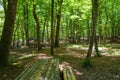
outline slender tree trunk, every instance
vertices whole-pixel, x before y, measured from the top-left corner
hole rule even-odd
[[[114,29],[115,25],[115,21],[114,23],[115,19],[115,16],[117,15],[113,14],[112,15],[111,16],[111,38],[110,43],[111,41],[111,46],[112,48],[112,44],[114,40],[114,31],[115,27]],[[115,1],[113,1],[112,6],[113,9],[111,10],[112,12],[113,13],[115,12],[114,8],[115,10]]]
[[[110,40],[111,44],[112,44],[114,40],[115,32],[114,33],[115,26],[114,22],[115,24],[114,20],[115,22],[114,17],[113,15],[111,19],[112,20],[111,25],[111,42]]]
[[[93,16],[94,14],[94,21],[93,19],[94,23],[94,28],[93,26],[94,30],[93,28],[94,36],[95,48],[95,55],[96,57],[100,57],[100,53],[98,47],[98,42],[96,34],[97,33],[96,30],[98,18],[98,0],[93,0],[94,6],[94,11]]]
[[[55,43],[55,47],[59,47],[59,36],[60,26],[61,14],[61,9],[63,0],[58,0],[58,5],[57,18],[57,25],[56,30]]]
[[[105,26],[104,31],[105,29],[103,36],[103,40],[105,44],[106,41],[104,40],[108,38],[107,35],[108,37],[107,32],[108,28],[107,30],[108,22],[108,18],[109,16],[107,11],[107,7],[105,7],[105,18],[106,16]],[[106,0],[105,3],[106,5]]]
[[[51,8],[51,45],[50,54],[53,55],[54,55],[54,0],[50,0],[52,1]]]
[[[29,42],[28,37],[29,39],[29,34],[28,21],[28,4],[24,4],[23,6],[24,10],[24,26],[25,34],[26,42],[26,46],[29,46]]]
[[[12,37],[14,29],[14,26],[16,14],[17,0],[8,0],[8,8],[6,13],[5,18],[4,26],[1,39],[0,44],[0,65],[5,66],[9,64],[8,62],[9,58],[9,52],[11,45]]]
[[[19,22],[16,23],[16,28],[14,29],[13,36],[13,41],[12,39],[13,45],[11,46],[14,46],[14,42],[16,41],[16,35],[18,28]],[[19,20],[18,19],[18,21],[19,21]]]
[[[23,27],[21,28],[22,40],[22,45],[25,45],[25,36],[24,38],[25,35]]]
[[[100,45],[102,38],[103,34],[102,36],[103,30],[102,29],[102,25],[100,25],[98,30],[99,36],[98,35],[99,39],[98,37],[99,43]],[[101,13],[100,11],[99,14],[99,22],[97,23],[102,24]]]
[[[45,35],[46,23],[47,20],[45,19],[43,28],[42,35],[42,42],[44,42]]]
[[[100,55],[99,49],[98,49],[98,40],[97,40],[97,37],[95,36],[94,40],[95,40],[95,55],[96,57],[100,57],[101,55]],[[96,35],[96,34],[95,34]]]
[[[94,41],[95,43],[95,47],[97,47],[95,40],[96,38],[96,30],[97,20],[97,16],[98,4],[98,0],[92,0],[92,36],[90,40],[90,43],[87,55],[86,59],[83,65],[85,67],[90,67],[91,65],[91,57]]]
[[[49,28],[48,30],[49,26],[48,28],[49,24],[49,22],[47,21],[46,29],[47,33],[47,42],[49,42]]]
[[[41,48],[40,41],[40,27],[39,20],[36,13],[36,4],[33,4],[33,15],[37,25],[37,29],[36,27],[37,31],[37,43],[38,51],[41,50],[42,46]]]
[[[90,23],[89,25],[90,20],[90,16],[88,16],[87,25],[87,38],[89,43],[90,39],[90,33],[91,35],[90,28]]]

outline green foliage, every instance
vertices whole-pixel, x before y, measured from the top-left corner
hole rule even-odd
[[[79,29],[73,29],[73,34],[78,33],[78,35],[83,36],[87,36],[87,32],[88,28],[87,25],[89,24],[90,26],[91,22],[91,12],[92,8],[91,4],[91,0],[64,0],[63,2],[62,9],[61,26],[63,26],[60,30],[60,37],[65,37],[70,35],[72,27],[71,29],[70,25]],[[115,30],[113,30],[117,33],[118,26],[120,19],[119,20],[120,14],[120,4],[119,6],[120,1],[118,0],[99,0],[99,11],[98,15],[99,17],[97,31],[97,35],[101,35],[100,34],[103,36],[108,35],[106,36],[111,36],[112,34],[111,29],[112,31],[111,27],[114,23]],[[18,2],[17,13],[16,20],[16,24],[19,23],[18,27],[19,26],[20,26],[19,30],[14,33],[16,34],[23,29],[24,24],[25,20],[23,23],[24,17],[23,18],[24,12],[24,6],[28,5],[28,12],[29,20],[25,22],[28,23],[29,31],[29,32],[33,32],[31,34],[29,33],[31,37],[35,35],[36,31],[35,30],[35,21],[34,21],[32,12],[33,8],[33,0],[19,0]],[[42,0],[36,0],[35,3],[37,3],[37,14],[40,20],[41,29],[43,29],[44,24],[44,20],[47,19],[47,21],[49,24],[46,26],[50,27],[50,20],[51,10],[51,1],[47,0],[48,1]],[[0,10],[0,14],[3,14],[1,15],[0,16],[0,23],[2,22],[3,25],[4,19],[4,12]],[[57,11],[58,9],[57,4],[60,4],[56,2],[58,1],[56,0],[55,3],[55,14],[58,12]],[[20,38],[22,38],[22,34],[20,32]],[[0,0],[1,5],[2,4],[2,0]],[[87,21],[90,20],[90,21],[88,24]],[[48,31],[50,32],[50,28],[49,29]],[[56,21],[56,14],[55,19]],[[71,19],[72,21],[72,22],[70,21]],[[2,25],[0,25],[0,26],[4,26]],[[107,16],[108,14],[108,18]],[[101,20],[100,18],[101,16]],[[56,25],[55,23],[54,25]],[[115,35],[114,33],[113,35]],[[120,31],[119,32],[120,34]]]

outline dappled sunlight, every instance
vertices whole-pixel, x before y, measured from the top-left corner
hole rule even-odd
[[[36,57],[36,59],[49,59],[54,57],[51,56],[47,56],[47,54],[41,53],[37,55],[39,56]]]
[[[85,58],[86,54],[82,54],[73,52],[69,52],[71,53],[67,53],[63,54],[63,53],[57,55],[63,56],[61,55],[67,55],[80,58]]]
[[[74,47],[70,48],[70,46],[68,49],[68,46],[65,50],[64,48],[65,52],[64,53],[62,52],[58,49],[59,55],[58,53],[59,56],[66,55],[67,55],[80,58],[85,58],[87,55],[88,47],[84,47],[78,48],[80,47]],[[114,49],[110,50],[109,48],[105,47],[99,47],[100,54],[104,56],[119,56],[120,54],[120,50],[118,49]],[[95,53],[94,46],[93,49],[91,56],[94,57]],[[57,52],[57,51],[56,50],[56,52]]]
[[[75,74],[78,76],[84,75],[82,74],[84,73],[79,71],[75,69],[74,69]]]
[[[19,59],[23,59],[33,57],[37,55],[33,54],[26,54],[28,55],[24,55],[20,57],[19,58]]]
[[[99,50],[104,52],[109,49],[105,47],[99,47]]]
[[[17,62],[15,62],[11,65],[20,65],[24,62],[19,61]]]
[[[63,67],[66,66],[70,66],[70,64],[69,63],[64,61],[64,63],[63,61],[60,65],[59,63],[59,67],[60,71],[63,71]]]
[[[84,47],[79,49],[86,51],[88,50],[88,47]]]
[[[14,55],[18,55],[20,53],[18,52],[10,52],[10,54]]]
[[[115,76],[113,77],[120,78],[120,76],[118,75],[113,75]]]
[[[114,51],[113,54],[113,55],[118,56],[120,56],[120,49],[111,49]]]
[[[100,50],[101,55],[108,56],[120,56],[120,49],[114,49],[103,47],[99,47],[99,52]]]
[[[28,48],[28,46],[21,46],[21,50],[22,49]]]
[[[61,53],[57,55],[62,55],[60,56],[65,55],[69,55],[75,57],[77,57],[81,58],[79,57],[84,58],[86,55],[86,51],[84,50],[80,50],[82,49],[77,47],[75,48],[68,48],[66,49],[66,53]]]
[[[74,57],[83,58],[87,57],[86,56],[86,54],[68,54],[71,55]]]
[[[81,45],[76,45],[78,44],[74,45],[76,44],[67,46],[67,48],[81,48],[83,46]]]
[[[107,47],[109,48],[105,47],[99,47],[100,54],[104,56],[103,57],[97,58],[94,57],[95,53],[94,47],[93,49],[92,56],[91,54],[92,58],[92,60],[91,58],[92,62],[96,65],[92,65],[94,66],[94,69],[88,70],[85,69],[81,67],[83,65],[81,65],[87,54],[88,48],[88,46],[81,47],[76,45],[72,46],[71,44],[70,47],[63,47],[55,48],[55,56],[60,59],[61,62],[62,60],[62,63],[58,65],[61,72],[63,70],[64,66],[68,66],[71,67],[73,71],[76,76],[77,79],[81,78],[82,80],[85,76],[90,77],[89,75],[96,75],[98,78],[99,74],[105,77],[106,76],[108,76],[118,78],[120,77],[119,75],[111,75],[117,73],[115,72],[120,70],[114,67],[114,66],[118,67],[120,66],[116,64],[118,63],[116,62],[120,55],[120,50],[118,49],[114,49]],[[17,57],[15,57],[17,61],[13,63],[13,65],[18,66],[22,66],[27,67],[31,65],[35,62],[40,59],[46,59],[55,58],[53,57],[49,55],[48,55],[50,50],[47,48],[43,49],[42,51],[38,52],[36,50],[32,49],[28,50],[30,49],[22,49],[17,51],[13,51],[12,50],[11,55],[15,56]],[[105,75],[101,74],[102,71],[105,71]],[[101,64],[105,64],[103,65],[101,67]],[[109,68],[110,70],[110,71],[108,70]],[[119,73],[118,71],[117,74]],[[115,70],[117,71],[114,71]]]

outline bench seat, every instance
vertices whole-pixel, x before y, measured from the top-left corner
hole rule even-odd
[[[39,60],[31,66],[25,69],[15,80],[60,80],[59,71],[59,66],[58,68],[59,64],[59,59],[46,59],[48,60],[44,59],[43,60]]]
[[[63,71],[63,76],[64,80],[76,80],[76,79],[71,67],[67,66],[64,66]]]

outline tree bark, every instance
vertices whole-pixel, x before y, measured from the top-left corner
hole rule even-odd
[[[93,25],[94,23],[93,28],[94,36],[95,48],[95,55],[96,57],[100,57],[100,53],[98,47],[98,42],[96,34],[96,30],[98,18],[98,0],[93,0],[94,8],[93,17],[94,15]]]
[[[44,42],[45,34],[46,27],[46,23],[47,19],[43,19],[45,20],[44,23],[42,34],[42,42]]]
[[[24,26],[25,34],[26,42],[26,46],[29,46],[29,42],[28,37],[29,39],[29,34],[28,21],[28,4],[26,2],[24,5],[23,3],[24,12],[24,16],[23,14],[24,18]]]
[[[50,0],[52,1],[51,8],[51,45],[50,54],[53,55],[54,55],[54,0]]]
[[[36,31],[37,29],[37,45],[38,51],[41,50],[42,46],[41,48],[40,41],[40,27],[39,20],[36,13],[36,4],[33,4],[33,15],[37,25]]]
[[[87,54],[87,56],[83,65],[85,67],[90,67],[91,65],[91,56],[94,43],[95,41],[95,48],[96,46],[95,50],[96,52],[98,47],[96,41],[97,41],[96,38],[96,30],[97,22],[97,18],[98,4],[98,0],[92,0],[92,37],[90,39],[90,43],[89,48]]]
[[[58,0],[58,8],[59,6],[57,13],[57,25],[56,30],[55,43],[55,47],[59,47],[59,36],[60,26],[61,14],[61,9],[63,1],[64,0]]]
[[[8,7],[7,11],[5,15],[5,19],[4,26],[1,39],[0,44],[0,65],[5,66],[9,64],[8,62],[9,58],[9,52],[11,45],[12,37],[14,29],[14,25],[16,16],[16,14],[17,0],[8,0]]]

